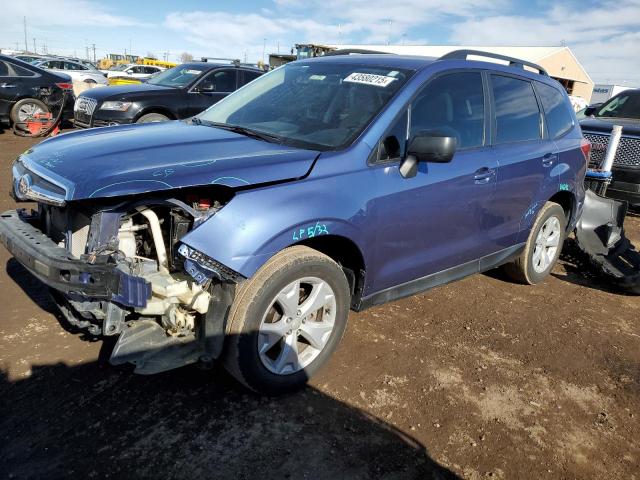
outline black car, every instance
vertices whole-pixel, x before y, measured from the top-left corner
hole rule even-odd
[[[621,200],[626,200],[636,207],[640,206],[640,89],[631,89],[620,93],[603,104],[590,106],[585,111],[586,118],[580,121],[584,137],[592,142],[591,161],[591,167],[597,168],[602,164],[606,152],[613,125],[622,125],[622,135],[614,161],[612,170],[613,178],[611,185],[607,188],[607,196]]]
[[[136,84],[96,88],[85,91],[77,98],[74,108],[75,125],[82,127],[92,127],[136,123],[156,122],[187,118],[201,112],[235,90],[263,74],[263,70],[235,63],[229,64],[219,64],[203,62],[193,62],[179,65],[156,75],[143,84]]]
[[[10,125],[19,122],[23,122],[35,114],[50,112],[57,113],[63,98],[65,99],[63,118],[68,118],[71,114],[74,100],[72,80],[68,75],[50,72],[18,59],[11,57],[0,55],[0,124]]]

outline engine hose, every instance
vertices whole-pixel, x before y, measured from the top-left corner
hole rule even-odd
[[[68,94],[68,90],[64,90],[58,113],[56,117],[52,123],[48,128],[37,133],[33,134],[26,128],[27,122],[16,122],[13,126],[13,133],[18,136],[35,138],[39,137],[43,137],[49,135],[61,122],[65,104],[66,104],[66,99]]]

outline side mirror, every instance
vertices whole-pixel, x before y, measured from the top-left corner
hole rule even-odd
[[[422,131],[416,133],[409,141],[407,149],[407,156],[415,156],[418,161],[442,163],[446,163],[451,161],[457,148],[457,139],[438,132],[430,131]]]
[[[134,73],[132,69],[130,69],[125,72],[128,74],[132,74]]]
[[[590,105],[584,110],[584,114],[586,117],[593,116],[595,113],[602,105],[601,103],[597,104]]]

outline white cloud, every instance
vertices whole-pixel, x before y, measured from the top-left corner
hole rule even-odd
[[[147,24],[135,18],[112,13],[110,9],[99,3],[87,0],[31,0],[26,2],[10,1],[3,2],[2,11],[0,18],[0,27],[4,28],[17,27],[22,27],[22,17],[27,16],[29,25],[42,28],[48,27],[73,26],[122,27],[142,26]]]
[[[611,83],[627,81],[631,83],[640,84],[640,63],[638,56],[640,41],[640,0],[624,0],[615,2],[609,1],[594,9],[585,10],[575,6],[556,6],[543,15],[532,17],[502,15],[476,19],[468,19],[455,25],[452,30],[451,41],[456,44],[493,45],[559,45],[563,42],[572,49],[594,81]]]

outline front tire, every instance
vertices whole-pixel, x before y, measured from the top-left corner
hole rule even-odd
[[[286,249],[275,255],[250,279],[245,282],[239,289],[229,314],[224,362],[227,369],[237,380],[256,392],[270,395],[281,394],[301,388],[325,363],[338,346],[346,327],[350,301],[348,283],[340,266],[326,255],[305,246],[295,246]]]
[[[150,113],[148,114],[143,115],[135,122],[138,123],[148,123],[163,122],[168,121],[171,119],[170,118],[162,114],[158,113]]]
[[[567,218],[562,207],[555,202],[546,202],[540,211],[530,233],[524,250],[519,257],[511,263],[505,265],[505,272],[515,281],[525,284],[535,284],[540,282],[548,276],[558,260],[566,235]]]

